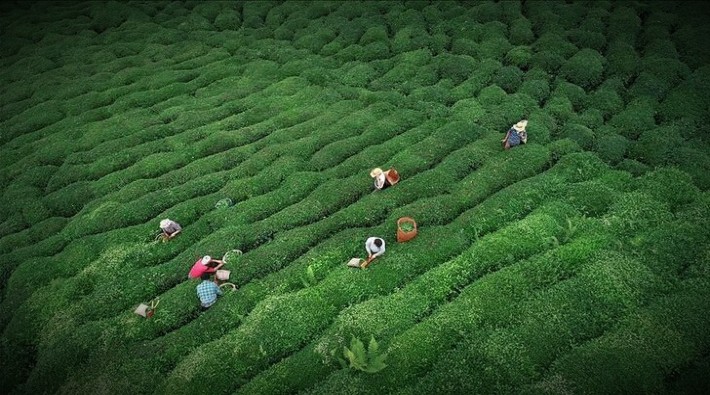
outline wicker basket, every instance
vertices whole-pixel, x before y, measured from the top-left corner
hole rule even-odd
[[[401,243],[401,242],[405,242],[410,240],[414,238],[417,234],[417,225],[413,218],[407,217],[402,217],[397,220],[397,241]],[[410,231],[404,231],[401,226],[406,223],[411,223],[414,229]]]

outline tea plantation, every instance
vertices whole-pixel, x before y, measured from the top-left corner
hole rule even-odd
[[[504,1],[179,1],[5,2],[0,5],[0,333],[0,394],[710,394],[710,64],[710,11],[701,1]],[[219,258],[232,249],[244,252],[226,263],[237,291],[226,290],[213,307],[201,312],[190,267],[203,254]],[[365,238],[383,236],[387,252],[363,270],[346,267],[348,259],[365,256]],[[369,172],[373,167],[396,168],[402,178],[394,187],[374,192]],[[520,119],[528,119],[528,143],[504,151],[501,142],[507,130]],[[409,242],[396,242],[397,219],[414,217],[419,234]],[[166,243],[154,239],[164,217],[182,224],[182,233]],[[152,318],[134,314],[135,307],[159,299]]]

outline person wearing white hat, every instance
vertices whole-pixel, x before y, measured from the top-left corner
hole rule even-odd
[[[198,278],[202,276],[202,274],[209,273],[209,274],[214,273],[218,270],[224,265],[224,261],[220,260],[214,259],[208,255],[206,255],[196,261],[192,267],[188,275],[188,278]]]
[[[399,175],[394,168],[384,171],[380,168],[375,168],[370,172],[370,176],[374,179],[374,188],[377,190],[382,190],[397,183],[399,180]]]
[[[176,222],[166,218],[160,221],[160,227],[162,231],[163,237],[168,240],[174,237],[181,232],[181,226]]]
[[[521,120],[510,128],[506,134],[505,138],[502,141],[503,145],[506,150],[518,145],[522,144],[526,144],[527,140],[527,135],[526,128],[528,121],[526,120]]]

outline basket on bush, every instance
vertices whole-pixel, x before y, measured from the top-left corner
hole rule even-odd
[[[417,235],[417,225],[413,218],[407,217],[402,217],[397,220],[397,242],[405,242],[410,240]]]

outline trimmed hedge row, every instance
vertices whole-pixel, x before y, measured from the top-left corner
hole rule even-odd
[[[356,387],[359,393],[382,393],[406,386],[410,378],[424,375],[434,363],[446,364],[446,350],[466,333],[478,333],[482,339],[491,326],[503,326],[523,310],[519,305],[520,301],[533,297],[546,288],[589,266],[599,247],[609,242],[609,236],[602,232],[574,241],[546,253],[488,275],[468,286],[455,300],[439,309],[430,317],[393,338],[388,349],[388,368],[376,375],[377,380],[362,382],[359,375],[354,375],[345,370],[338,371],[308,393],[326,393],[332,389],[353,383],[362,383]],[[445,386],[446,380],[437,384]],[[526,278],[521,282],[513,279]],[[466,330],[474,327],[479,330]]]
[[[555,285],[529,300],[513,304],[506,309],[513,310],[506,315],[510,320],[497,328],[487,328],[456,343],[456,350],[440,354],[431,370],[412,392],[423,393],[444,382],[448,388],[474,392],[504,392],[513,391],[535,380],[555,358],[580,343],[596,337],[615,324],[616,320],[631,312],[644,303],[648,294],[654,292],[656,280],[643,265],[626,257],[610,255],[601,257],[580,270],[579,275]],[[469,361],[475,361],[491,368],[471,370]],[[405,350],[398,351],[389,357],[394,358]],[[571,302],[577,307],[572,310],[568,307]],[[390,358],[392,368],[397,361]],[[452,358],[453,353],[464,358]],[[451,381],[442,379],[447,376]]]
[[[563,390],[569,388],[584,388],[593,393],[622,393],[630,391],[663,392],[668,390],[668,378],[700,356],[701,350],[706,350],[710,341],[706,331],[701,329],[709,325],[707,311],[710,299],[707,278],[697,279],[685,280],[670,294],[626,317],[611,331],[592,341],[584,344],[554,361],[548,374],[537,383],[528,388],[528,393],[538,393],[540,388],[545,388],[552,384]]]
[[[466,288],[463,293],[475,292],[496,294],[492,299],[481,295],[478,300],[496,300],[503,306],[508,298],[518,299],[535,292],[548,285],[565,278],[575,271],[605,242],[603,236],[597,239],[591,238],[572,241],[569,245],[563,246],[487,275]],[[334,337],[334,326],[331,327],[323,337],[300,351],[284,359],[258,375],[244,386],[236,393],[284,393],[307,388],[319,382],[328,386],[329,381],[321,382],[323,376],[334,371],[334,365],[324,361],[332,361],[333,356],[324,348],[315,345],[322,344],[325,340],[347,342],[348,337]],[[392,302],[400,299],[400,294],[396,293],[384,299],[373,299],[343,312],[336,321],[336,325],[355,325],[362,326],[363,319],[381,321],[383,309],[378,309],[376,314],[359,314],[346,321],[344,314],[354,315],[356,311],[361,310],[368,306],[375,306],[388,301]],[[537,268],[537,274],[531,277],[529,273],[532,268]],[[504,286],[512,283],[516,284],[515,288]],[[364,335],[370,336],[373,331],[367,330]],[[375,337],[381,341],[384,338],[380,335]],[[524,277],[525,281],[516,281]],[[551,260],[556,263],[550,265]],[[417,319],[422,319],[418,314]]]
[[[392,254],[386,258],[388,265],[378,265],[356,277],[345,268],[333,272],[315,287],[308,288],[287,297],[267,299],[259,303],[239,329],[211,343],[184,359],[169,376],[161,391],[193,391],[191,377],[196,373],[194,360],[200,360],[198,370],[208,375],[215,370],[211,366],[224,365],[225,359],[232,374],[247,375],[256,368],[263,367],[277,355],[294,351],[325,327],[340,308],[350,302],[381,294],[385,294],[403,281],[413,278],[432,262],[445,260],[461,249],[458,245],[465,241],[459,238],[448,238],[445,243],[433,241],[444,236],[446,230],[433,228],[420,234],[419,243],[410,247],[423,251],[427,249],[429,258],[427,262],[412,260],[416,255],[411,252],[404,255]],[[222,358],[209,350],[225,350],[222,344],[238,344],[238,348],[230,348],[230,353],[240,358]],[[252,338],[267,329],[276,341],[265,343]],[[226,391],[240,382],[214,382],[213,390]],[[283,330],[283,322],[293,322],[288,331]],[[405,266],[409,267],[407,271],[400,270]]]

